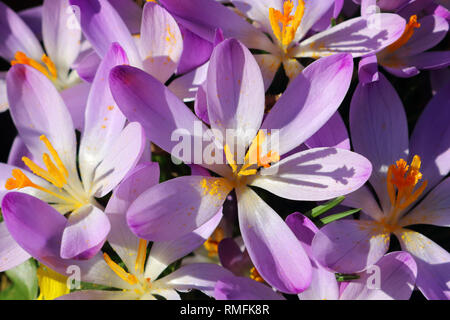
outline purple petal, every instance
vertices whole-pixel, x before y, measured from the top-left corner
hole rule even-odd
[[[98,66],[100,65],[101,59],[94,49],[90,48],[81,52],[76,60],[72,65],[72,69],[76,70],[80,78],[88,82],[92,82],[95,76]]]
[[[409,300],[413,291],[417,273],[417,267],[415,261],[409,253],[400,251],[387,254],[382,258],[368,271],[361,273],[359,279],[351,281],[344,290],[341,295],[341,300]],[[372,278],[379,276],[379,287],[376,287],[377,284],[373,282]]]
[[[390,208],[390,202],[386,186],[386,179],[388,166],[394,163],[401,158],[406,159],[408,147],[408,130],[405,112],[401,101],[395,90],[385,77],[381,73],[379,81],[364,85],[360,83],[357,87],[352,99],[350,109],[350,128],[353,146],[355,151],[363,155],[369,159],[373,166],[373,173],[369,181],[374,188],[379,198],[383,208],[387,210]]]
[[[359,64],[358,74],[359,80],[361,83],[365,84],[377,81],[379,80],[377,55],[370,55],[370,56],[362,58]]]
[[[19,245],[13,238],[6,227],[6,223],[1,222],[0,225],[0,272],[2,272],[17,266],[30,258],[30,255],[19,246]]]
[[[103,57],[108,51],[111,43],[116,42],[125,50],[131,65],[141,66],[141,58],[137,49],[134,41],[126,25],[118,13],[110,3],[106,0],[70,0],[70,4],[79,7],[80,17],[80,24],[84,35],[89,41],[100,56]]]
[[[450,65],[450,51],[429,51],[431,52],[426,52],[415,55],[409,57],[405,57],[405,64],[408,65],[415,66],[419,69],[432,70],[444,68]]]
[[[8,61],[14,60],[14,56],[17,51],[22,51],[29,57],[38,61],[39,61],[44,53],[38,39],[22,19],[12,10],[2,2],[0,4],[0,39],[3,39],[0,43],[0,56]]]
[[[140,159],[145,146],[145,138],[144,131],[138,122],[131,122],[125,127],[115,141],[107,151],[103,160],[95,169],[94,176],[92,183],[92,190],[97,197],[103,197],[119,184],[129,171],[134,168]]]
[[[78,131],[83,132],[85,117],[86,104],[90,90],[91,84],[84,82],[66,89],[60,92],[61,96],[65,103],[69,112],[70,112],[75,129],[80,130]]]
[[[353,71],[353,61],[350,55],[344,54],[338,54],[318,60],[310,65],[298,76],[290,83],[287,89],[269,113],[262,124],[262,128],[280,130],[279,135],[280,147],[279,154],[281,155],[293,149],[302,143],[320,129],[336,111],[344,98],[349,87]]]
[[[384,214],[381,209],[379,205],[372,192],[366,184],[357,190],[347,195],[342,203],[342,205],[353,208],[361,208],[363,213],[369,216],[375,220],[380,220]]]
[[[103,211],[92,205],[86,205],[76,210],[70,214],[67,224],[62,236],[61,243],[61,257],[64,259],[88,259],[98,253],[105,241],[110,229],[110,223]]]
[[[173,262],[185,256],[199,247],[204,243],[215,230],[222,218],[222,210],[219,210],[214,217],[192,232],[172,241],[158,242],[154,242],[151,248],[150,254],[148,258],[145,270],[145,277],[150,277],[151,279],[155,279]]]
[[[217,281],[226,277],[232,276],[231,272],[215,264],[205,263],[197,263],[183,266],[169,275],[158,280],[165,285],[173,288],[179,291],[184,291],[193,289],[197,289],[210,296],[214,296],[214,287]]]
[[[348,132],[344,122],[338,111],[336,112],[318,131],[305,141],[305,144],[310,148],[329,147],[333,147],[343,149],[350,150],[350,142]]]
[[[270,86],[281,64],[281,59],[278,57],[272,54],[259,54],[254,56],[255,59],[260,67],[264,83],[264,89],[267,90]]]
[[[232,188],[225,179],[219,178],[196,176],[183,176],[157,185],[143,192],[132,204],[127,213],[127,221],[132,231],[141,238],[153,241],[165,241],[172,240],[191,232],[211,219],[222,205]]]
[[[113,43],[103,59],[98,69],[90,91],[86,106],[84,130],[80,141],[79,160],[81,176],[86,189],[90,189],[94,178],[94,170],[106,156],[121,134],[126,121],[125,117],[118,107],[113,98],[109,87],[108,76],[112,68],[117,65],[127,64],[128,62],[125,52],[117,43]],[[100,135],[103,139],[99,139]]]
[[[411,136],[410,149],[410,157],[417,155],[421,156],[422,164],[421,171],[423,174],[424,180],[428,180],[428,188],[432,188],[447,175],[450,170],[450,129],[448,125],[450,118],[450,111],[448,107],[450,102],[450,82],[448,81],[432,99],[422,113],[417,123]]]
[[[261,276],[272,286],[282,292],[289,293],[298,293],[303,291],[310,285],[311,279],[311,263],[301,244],[297,239],[294,234],[276,212],[267,205],[254,191],[249,188],[245,187],[245,189],[237,191],[238,202],[239,222],[240,228],[244,242],[253,263]]]
[[[195,100],[196,95],[198,88],[204,84],[206,80],[207,76],[207,72],[209,65],[209,61],[203,65],[192,71],[177,78],[170,83],[168,87],[180,100],[187,102]]]
[[[450,227],[450,197],[448,196],[450,193],[450,177],[440,183],[425,196],[425,198],[404,217],[398,222],[402,226],[406,226],[416,224],[427,224]]]
[[[126,212],[133,201],[145,190],[159,183],[159,167],[158,163],[143,163],[136,166],[120,184],[114,191],[106,207],[105,212],[111,224],[111,229],[107,239],[109,243],[125,264],[129,270],[135,267],[136,255],[139,245],[139,240],[131,231],[128,227],[126,220]]]
[[[215,47],[212,54],[208,71],[206,86],[207,100],[209,120],[212,128],[221,132],[223,138],[226,136],[226,129],[234,129],[238,145],[247,145],[251,142],[260,126],[263,117],[265,100],[263,80],[258,65],[249,50],[235,39],[229,39],[224,41]]]
[[[416,285],[428,300],[450,300],[450,283],[449,279],[450,271],[450,254],[444,249],[430,239],[419,233],[409,230],[403,229],[395,233],[401,243],[402,249],[411,253],[417,265],[417,276]]]
[[[24,169],[28,170],[28,169],[22,160],[22,157],[25,156],[31,159],[32,159],[32,156],[20,136],[16,136],[10,149],[7,164]],[[6,179],[10,177],[11,175],[11,170],[14,168],[9,168],[8,170],[8,174]],[[6,180],[0,182],[0,186],[4,186]]]
[[[183,50],[183,40],[181,32],[174,18],[162,7],[155,3],[146,3],[144,7],[143,12],[139,50],[143,60],[143,69],[163,83],[167,81],[176,69],[181,57]]]
[[[378,223],[370,220],[363,221],[353,220],[338,220],[323,227],[315,236],[312,243],[312,251],[315,258],[321,265],[337,272],[346,273],[352,273],[361,271],[374,264],[385,254],[389,247],[390,234]]]
[[[402,34],[405,27],[405,20],[396,14],[384,13],[374,14],[365,17],[359,17],[348,20],[315,35],[303,41],[293,50],[292,55],[299,57],[321,57],[344,52],[351,53],[353,57],[359,57],[376,52],[388,46],[398,39]]]
[[[368,180],[372,169],[371,164],[367,159],[356,153],[344,149],[328,148],[316,148],[300,152],[284,159],[268,168],[263,168],[250,184],[256,186],[263,188],[281,197],[294,200],[303,200],[316,201],[329,199],[349,193],[358,189]]]
[[[63,100],[50,80],[40,72],[33,68],[28,66],[19,64],[12,67],[8,73],[7,80],[8,99],[10,103],[10,112],[19,134],[30,151],[36,159],[40,159],[43,153],[48,152],[44,143],[38,138],[44,134],[48,139],[56,150],[69,171],[69,175],[77,175],[75,166],[76,142],[75,132],[71,116],[66,107]]]
[[[111,4],[120,15],[122,19],[127,26],[127,27],[132,34],[139,34],[140,30],[142,13],[142,10],[137,3],[132,0],[108,0]]]
[[[42,7],[42,30],[44,46],[49,57],[51,58],[59,72],[67,73],[78,55],[80,50],[82,33],[80,28],[72,26],[70,24],[72,20],[76,19],[75,13],[70,8],[69,0],[45,0]]]
[[[18,14],[23,21],[25,22],[35,35],[36,36],[38,40],[42,40],[42,6],[36,6],[19,11]]]
[[[218,253],[221,265],[227,269],[231,271],[236,275],[246,275],[253,265],[252,264],[247,254],[241,251],[241,249],[233,238],[226,238],[219,242],[218,249]]]
[[[214,294],[214,298],[217,300],[285,300],[281,294],[276,293],[273,289],[268,286],[253,280],[246,277],[228,277],[219,280],[215,285]]]

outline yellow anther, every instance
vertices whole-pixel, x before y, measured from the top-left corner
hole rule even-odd
[[[132,285],[134,285],[138,283],[138,279],[134,275],[127,272],[121,267],[111,259],[107,253],[104,253],[103,256],[104,259],[107,264],[112,270],[115,273],[123,280]]]
[[[208,256],[210,257],[214,257],[218,255],[218,246],[220,242],[224,239],[224,232],[222,228],[221,227],[217,227],[213,233],[204,243],[204,247],[208,252]]]
[[[55,149],[54,149],[52,145],[45,135],[41,135],[40,138],[41,141],[43,141],[56,163],[58,167],[66,178],[68,177],[68,171],[63,163]]]
[[[250,269],[250,273],[249,277],[254,280],[258,282],[262,282],[261,283],[265,282],[264,280],[259,273],[255,267],[253,267]]]
[[[400,38],[386,48],[387,51],[392,53],[393,52],[397,50],[406,44],[410,39],[414,33],[414,29],[420,28],[421,24],[417,22],[417,15],[412,15],[409,20],[409,21],[406,26],[403,33],[400,37]]]
[[[57,70],[52,60],[46,55],[44,53],[41,59],[46,67],[45,67],[40,63],[33,59],[26,56],[26,54],[20,51],[17,51],[14,57],[14,60],[11,61],[11,65],[21,64],[28,65],[34,68],[39,71],[50,79],[54,81],[57,77]]]
[[[237,169],[236,162],[235,163],[234,157],[229,148],[228,144],[227,143],[224,147],[225,156],[228,164],[230,165],[234,173]]]
[[[135,271],[139,273],[143,273],[144,271],[144,266],[146,257],[147,249],[147,240],[141,239],[139,241],[138,251],[136,260],[135,265]]]
[[[304,14],[305,5],[303,0],[299,0],[295,13],[291,15],[294,5],[291,0],[286,0],[283,5],[283,13],[278,10],[273,8],[269,8],[269,18],[272,29],[275,36],[278,40],[283,46],[285,50],[295,37],[295,34],[300,24]],[[280,27],[280,22],[281,24],[281,30]]]

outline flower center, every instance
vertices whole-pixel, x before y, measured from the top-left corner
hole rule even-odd
[[[387,188],[392,208],[389,221],[392,223],[398,222],[399,213],[405,209],[418,199],[418,198],[423,192],[427,185],[426,179],[417,189],[416,186],[422,178],[422,173],[420,172],[421,160],[419,156],[415,155],[409,166],[403,158],[397,161],[389,167],[387,175]]]
[[[52,195],[62,201],[66,206],[67,211],[71,211],[79,208],[88,202],[85,196],[76,191],[67,183],[69,175],[68,171],[62,161],[57,152],[44,134],[39,138],[46,146],[51,156],[47,153],[44,153],[42,158],[47,170],[40,167],[30,159],[27,157],[22,157],[22,160],[29,169],[36,175],[44,179],[59,189],[58,193],[33,183],[20,169],[12,169],[12,178],[7,179],[5,186],[6,190],[21,189],[27,187],[31,187]]]
[[[112,271],[123,280],[129,284],[136,287],[134,290],[136,293],[142,295],[149,292],[152,286],[151,279],[149,278],[144,278],[143,274],[144,274],[145,261],[147,250],[147,246],[148,242],[144,239],[140,239],[138,249],[135,265],[135,273],[139,276],[139,280],[137,276],[126,271],[120,266],[111,259],[107,253],[103,253],[103,257],[105,261]]]
[[[208,256],[211,257],[216,257],[218,254],[218,247],[219,243],[223,240],[224,236],[224,232],[222,228],[221,227],[217,227],[211,236],[206,240],[204,244],[204,248],[208,251]]]
[[[28,65],[34,68],[42,73],[46,76],[53,81],[57,79],[57,70],[52,60],[45,54],[43,54],[41,59],[44,65],[31,58],[27,57],[27,55],[21,51],[17,51],[14,57],[16,59],[11,61],[11,65],[21,64]]]
[[[262,167],[266,168],[270,167],[271,163],[275,163],[279,161],[280,157],[278,153],[272,150],[271,150],[263,156],[262,151],[262,145],[266,138],[263,130],[259,130],[257,136],[253,140],[250,146],[244,159],[244,164],[239,168],[234,159],[234,155],[232,154],[228,145],[226,144],[224,147],[225,154],[227,162],[233,170],[233,173],[239,177],[242,176],[247,176],[257,174],[258,168]]]
[[[400,38],[386,48],[386,50],[390,53],[391,53],[397,50],[406,44],[410,39],[414,33],[414,30],[420,27],[421,25],[417,21],[417,15],[412,15],[409,20],[409,21],[406,26],[404,31]]]
[[[272,29],[274,34],[278,40],[282,45],[285,52],[286,52],[287,46],[293,41],[296,32],[301,22],[304,12],[305,6],[303,0],[298,0],[298,5],[295,11],[294,15],[290,15],[294,7],[293,1],[289,0],[284,2],[283,7],[283,13],[278,10],[273,8],[269,8],[269,18]]]

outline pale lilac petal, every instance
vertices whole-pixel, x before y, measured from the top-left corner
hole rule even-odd
[[[209,125],[210,124],[208,112],[207,107],[207,98],[205,84],[200,86],[199,85],[196,95],[194,105],[194,109],[196,116],[204,122]]]
[[[281,59],[278,57],[274,55],[270,54],[259,54],[254,56],[255,59],[260,67],[264,83],[264,89],[267,90],[270,86],[281,64]]]
[[[0,72],[0,112],[2,112],[6,111],[9,107],[8,98],[7,99],[6,80],[6,76],[7,72]]]
[[[337,111],[318,131],[305,141],[305,143],[309,148],[330,147],[338,148],[343,149],[350,150],[350,143],[348,131],[342,118]]]
[[[126,25],[118,13],[110,3],[106,0],[70,0],[70,4],[79,7],[80,17],[80,24],[84,35],[89,41],[100,56],[103,57],[108,51],[111,43],[116,42],[125,50],[131,65],[140,67],[142,62],[134,41]]]
[[[237,145],[249,145],[260,126],[263,117],[265,101],[263,80],[258,65],[249,50],[243,46],[240,42],[234,39],[230,39],[224,41],[215,47],[212,54],[208,71],[206,86],[208,113],[210,123],[212,128],[218,130],[222,135],[222,141],[226,136],[226,129],[233,129],[237,140]]]
[[[300,213],[296,212],[296,213],[291,214],[286,218],[286,222],[290,229],[293,231],[297,238],[302,244],[311,260],[312,268],[312,276],[311,285],[304,291],[298,295],[301,300],[337,300],[339,297],[339,290],[337,281],[334,273],[327,270],[315,261],[311,251],[311,247],[312,241],[318,229],[312,221]]]
[[[347,194],[360,188],[369,179],[372,169],[371,164],[367,159],[356,153],[344,149],[328,148],[316,148],[300,152],[284,159],[268,168],[263,168],[250,184],[256,186],[263,188],[281,197],[294,200],[305,200],[314,201],[325,200]]]
[[[45,0],[42,9],[42,29],[44,46],[48,55],[54,63],[59,72],[66,74],[68,72],[79,53],[81,44],[81,37],[82,33],[80,28],[72,26],[70,24],[72,20],[76,19],[75,13],[70,6],[69,0]]]
[[[128,63],[126,55],[122,48],[117,43],[113,43],[110,47],[98,69],[87,100],[86,105],[84,130],[80,142],[79,158],[80,172],[85,188],[89,190],[92,186],[94,175],[94,171],[110,151],[113,145],[116,144],[125,124],[126,118],[118,107],[113,98],[109,86],[108,77],[111,70],[114,66]],[[98,139],[101,135],[102,139]]]
[[[97,290],[83,290],[79,291],[76,291],[66,295],[57,298],[54,300],[113,300],[133,300],[138,299],[139,295],[133,291],[119,291]]]
[[[62,236],[61,243],[61,257],[64,259],[88,259],[98,253],[105,241],[110,229],[110,224],[108,219],[104,212],[98,208],[90,204],[82,207],[72,212],[68,219],[67,224]]]
[[[297,42],[303,38],[311,28],[315,24],[332,8],[334,4],[334,0],[317,0],[315,1],[305,1],[305,8],[304,15],[302,19],[299,27],[296,32],[294,40]]]
[[[450,227],[450,178],[447,178],[436,186],[433,190],[425,196],[425,198],[404,217],[398,222],[402,226],[406,226],[416,224],[427,224]]]
[[[141,41],[139,46],[140,54],[143,60],[143,69],[163,83],[167,81],[176,69],[181,57],[183,50],[183,40],[181,32],[174,18],[162,7],[155,3],[146,3],[143,10],[143,13],[140,37]]]
[[[20,136],[16,136],[10,149],[7,164],[24,169],[28,169],[22,160],[22,157],[25,156],[31,159],[32,159],[32,156],[22,139],[21,140]],[[10,170],[9,168],[8,179],[11,175],[11,172],[12,168]],[[1,181],[0,184],[3,188],[5,181]]]
[[[364,84],[374,82],[379,80],[377,55],[372,55],[363,58],[360,60],[358,72],[359,81]]]
[[[0,56],[8,61],[14,60],[14,56],[17,51],[22,51],[29,57],[39,61],[44,53],[38,39],[22,19],[12,10],[2,2],[0,4],[0,39],[3,39],[0,43]]]
[[[77,73],[81,79],[88,82],[92,82],[95,76],[97,68],[100,65],[101,59],[94,49],[90,48],[81,52],[76,60],[72,65],[72,69],[76,70]]]
[[[225,179],[219,178],[196,176],[183,176],[157,185],[143,192],[132,204],[127,213],[127,221],[132,231],[137,235],[142,238],[154,241],[170,241],[191,232],[205,223],[213,217],[222,205],[232,188]]]
[[[33,7],[22,10],[17,13],[20,17],[28,26],[32,31],[34,33],[38,40],[42,40],[42,6],[35,6],[37,7]]]
[[[423,174],[423,179],[428,180],[428,184],[427,188],[431,188],[444,178],[450,170],[450,130],[449,126],[450,116],[450,111],[448,107],[450,103],[450,83],[448,80],[441,88],[428,104],[418,120],[411,136],[410,147],[410,157],[417,155],[421,156],[422,164],[421,171]]]
[[[411,253],[417,265],[417,276],[416,285],[428,300],[450,300],[450,254],[443,248],[428,238],[421,234],[410,230],[403,229],[395,233],[399,240],[403,249]]]
[[[81,83],[66,89],[60,92],[61,96],[65,103],[69,112],[70,112],[75,129],[80,130],[78,131],[83,132],[85,117],[85,113],[87,101],[91,86],[92,85],[88,83],[83,82]]]
[[[369,216],[375,220],[380,220],[384,214],[381,209],[374,195],[366,184],[357,190],[347,195],[342,203],[342,204],[348,207],[355,208],[361,208],[363,213]]]
[[[89,260],[83,261],[66,259],[62,259],[60,255],[61,239],[63,232],[67,222],[67,219],[46,203],[32,196],[23,193],[11,192],[4,197],[2,204],[2,211],[5,222],[12,236],[22,248],[39,261],[54,270],[64,275],[67,273],[74,273],[67,267],[74,265],[80,268],[80,275],[82,281],[94,283],[129,290],[130,286],[116,275],[108,266],[104,261],[100,254],[93,257]]]
[[[209,61],[203,65],[177,78],[170,83],[168,87],[180,100],[187,102],[195,100],[196,94],[200,86],[203,85],[206,80],[207,76],[207,72],[209,65]]]
[[[155,279],[173,262],[185,256],[199,247],[205,242],[214,231],[222,218],[222,212],[220,209],[214,217],[192,232],[172,241],[158,242],[154,242],[151,248],[149,257],[148,258],[145,270],[145,277],[150,277],[151,279]]]
[[[417,275],[417,266],[412,256],[406,252],[399,251],[387,254],[383,257],[373,266],[368,270],[359,274],[359,279],[350,281],[344,290],[341,295],[341,300],[409,300],[414,289],[415,282]],[[379,283],[372,279],[378,275],[379,279]]]
[[[396,14],[384,13],[370,15],[367,17],[359,17],[348,20],[315,35],[301,42],[292,52],[293,55],[299,57],[321,57],[343,52],[351,53],[353,57],[360,57],[380,50],[391,44],[400,37],[405,27],[405,20]]]
[[[373,166],[373,173],[369,181],[374,188],[380,200],[382,207],[387,211],[390,207],[390,202],[386,186],[386,178],[389,165],[393,164],[401,158],[406,159],[408,148],[408,130],[406,116],[401,100],[393,87],[381,73],[379,81],[364,85],[360,83],[357,87],[352,99],[350,109],[350,128],[353,146],[355,151],[363,155],[369,159]]]
[[[33,68],[28,66],[19,64],[12,67],[8,73],[7,78],[7,83],[8,99],[10,103],[10,112],[16,127],[20,135],[27,147],[36,159],[40,159],[43,153],[48,153],[46,146],[39,138],[43,134],[47,137],[68,169],[70,177],[77,175],[75,166],[76,142],[75,132],[71,116],[62,99],[53,84],[45,75]]]
[[[214,291],[214,298],[217,300],[285,300],[283,296],[277,293],[270,287],[264,284],[258,282],[246,277],[227,277],[222,279],[221,279],[216,283]]]
[[[102,161],[95,170],[92,182],[92,189],[95,195],[99,197],[103,197],[119,184],[125,176],[139,161],[145,146],[145,137],[144,132],[140,124],[136,122],[131,122],[125,127],[106,153]]]
[[[30,258],[30,255],[19,246],[19,245],[13,238],[6,227],[6,223],[2,222],[0,224],[0,272],[2,272],[12,268],[24,262]]]
[[[214,38],[216,29],[220,28],[226,38],[234,38],[239,40],[245,44],[248,48],[262,49],[270,52],[276,50],[276,46],[271,42],[267,36],[229,8],[224,6],[218,2],[207,0],[192,0],[188,1],[182,0],[163,0],[159,2],[186,27],[190,29],[191,31],[212,42]]]
[[[239,221],[240,228],[244,242],[250,257],[255,267],[263,278],[272,286],[282,292],[289,293],[298,293],[303,291],[310,285],[311,279],[311,263],[303,247],[294,234],[276,212],[272,209],[250,188],[244,187],[245,189],[237,190]]]
[[[125,264],[129,270],[134,270],[139,244],[139,240],[131,231],[128,227],[126,220],[126,212],[133,201],[145,190],[155,185],[159,182],[159,167],[158,163],[143,163],[136,166],[120,184],[114,191],[105,209],[105,213],[110,221],[111,229],[107,239],[109,243]]]
[[[197,263],[183,266],[179,269],[169,275],[158,280],[165,285],[179,291],[187,291],[192,289],[196,289],[201,291],[209,296],[214,296],[214,288],[217,281],[226,277],[232,276],[231,272],[222,267],[215,264],[205,263]]]
[[[352,273],[364,270],[369,266],[374,264],[385,254],[389,247],[390,234],[377,222],[369,220],[364,221],[352,220],[339,220],[322,227],[314,238],[312,244],[312,251],[315,258],[321,265],[337,272],[346,273]]]
[[[262,129],[275,129],[280,130],[279,135],[280,146],[279,153],[281,155],[293,149],[302,143],[320,129],[336,111],[344,98],[349,87],[353,71],[353,61],[350,55],[344,54],[333,55],[333,56],[321,59],[313,63],[303,70],[303,72],[293,80],[267,116],[262,125]]]
[[[292,80],[299,75],[298,74],[305,68],[298,62],[298,60],[294,58],[292,59],[285,60],[282,62],[284,70],[288,78],[291,80]]]

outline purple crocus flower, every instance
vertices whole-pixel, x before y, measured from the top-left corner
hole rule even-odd
[[[207,223],[190,233],[174,241],[158,242],[153,243],[146,265],[147,241],[138,238],[127,228],[125,213],[132,201],[143,191],[159,182],[159,166],[155,163],[142,163],[136,167],[116,189],[107,206],[105,212],[111,222],[111,231],[108,238],[110,245],[123,261],[129,272],[127,272],[110,258],[106,253],[96,255],[87,261],[81,261],[62,259],[59,254],[61,245],[60,238],[65,231],[66,220],[52,207],[39,199],[23,193],[11,192],[4,197],[2,205],[5,221],[13,237],[28,253],[47,266],[62,274],[66,274],[68,266],[74,265],[80,267],[80,280],[124,290],[120,291],[91,290],[79,291],[63,296],[58,299],[155,299],[154,294],[170,299],[181,299],[176,291],[186,291],[197,288],[212,297],[215,284],[219,279],[231,276],[229,271],[214,264],[201,263],[184,266],[169,275],[157,279],[161,272],[173,262],[181,258],[202,244],[218,224],[222,216],[219,212]],[[38,214],[28,208],[34,207]]]
[[[360,80],[364,83],[375,81],[379,79],[377,64],[381,65],[386,70],[390,73],[396,76],[405,78],[415,76],[422,70],[432,70],[444,68],[450,65],[450,51],[426,51],[432,48],[445,38],[449,27],[447,20],[441,16],[435,15],[428,15],[420,18],[415,14],[406,17],[409,20],[401,37],[387,47],[373,55],[369,55],[361,60],[359,67]],[[364,8],[362,8],[362,14],[370,17],[370,15]]]
[[[336,279],[335,274],[324,267],[314,258],[311,247],[314,237],[319,230],[313,222],[305,216],[297,212],[290,215],[286,218],[286,222],[302,243],[310,258],[313,268],[313,273],[311,286],[306,290],[298,295],[301,300],[384,300],[388,299],[401,300],[407,300],[411,295],[414,288],[417,272],[416,263],[409,253],[403,252],[392,252],[386,255],[378,261],[375,265],[379,271],[379,283],[380,287],[369,287],[370,277],[373,273],[364,271],[359,274],[359,279],[348,282],[343,290]]]
[[[0,2],[0,56],[13,64],[23,64],[32,66],[47,76],[61,93],[76,123],[78,129],[83,125],[75,120],[81,118],[84,111],[84,106],[89,90],[89,85],[81,82],[76,72],[71,71],[72,64],[78,56],[81,48],[81,31],[77,25],[73,25],[72,20],[76,23],[76,19],[72,11],[67,11],[69,4],[69,0],[45,0],[42,7],[39,11],[31,11],[33,17],[36,17],[36,12],[41,15],[40,20],[44,49],[41,44],[38,37],[20,16],[4,4]],[[6,91],[6,72],[0,72],[0,112],[9,108]],[[84,97],[84,101],[80,104],[71,97]]]
[[[337,53],[346,52],[358,57],[380,50],[392,43],[401,35],[405,25],[404,19],[395,14],[379,14],[368,17],[360,17],[348,20],[326,30],[310,36],[308,32],[335,4],[334,0],[307,1],[299,0],[290,1],[276,0],[247,0],[231,1],[240,12],[247,17],[254,21],[253,25],[249,23],[241,16],[229,8],[213,0],[161,0],[161,4],[173,14],[175,18],[192,31],[204,38],[212,41],[216,27],[220,28],[226,38],[235,38],[243,42],[248,48],[261,50],[265,53],[255,55],[262,71],[264,82],[266,89],[270,85],[278,68],[282,64],[288,76],[292,79],[302,71],[303,67],[296,58],[307,57],[318,58]]]
[[[127,63],[126,55],[118,44],[113,44],[99,68],[87,102],[85,118],[85,129],[82,135],[78,152],[74,127],[71,117],[61,97],[49,79],[33,68],[23,65],[13,66],[8,73],[7,84],[11,115],[21,138],[32,156],[21,158],[29,170],[2,164],[0,173],[1,191],[2,197],[8,190],[19,189],[31,194],[49,203],[62,214],[71,213],[66,222],[66,227],[61,239],[61,257],[66,258],[88,259],[102,247],[110,228],[109,221],[95,198],[106,196],[138,162],[144,147],[144,133],[139,123],[130,123],[125,126],[126,119],[112,98],[106,78],[113,66]],[[18,263],[11,248],[18,247],[8,236],[2,224],[1,257],[1,269],[7,269]],[[31,206],[29,210],[40,216]]]
[[[235,39],[228,39],[216,46],[211,57],[206,86],[207,105],[209,122],[218,135],[211,134],[207,137],[221,147],[217,153],[208,146],[201,150],[200,156],[227,160],[197,163],[222,177],[198,176],[186,176],[170,180],[149,189],[133,202],[127,214],[128,223],[134,233],[142,238],[154,241],[169,240],[190,232],[209,220],[223,203],[231,190],[236,189],[240,229],[248,252],[257,270],[268,283],[282,292],[298,293],[308,287],[310,280],[310,263],[298,240],[282,220],[248,185],[261,187],[281,197],[299,200],[325,200],[356,190],[368,179],[372,165],[363,157],[350,151],[333,148],[317,148],[295,154],[277,162],[281,156],[298,146],[316,131],[333,115],[345,96],[350,83],[353,67],[352,57],[348,54],[340,54],[325,58],[310,65],[289,87],[263,121],[264,109],[264,85],[258,65],[249,50]],[[170,138],[174,132],[184,132],[186,139],[199,136],[194,127],[200,126],[203,132],[211,132],[172,92],[148,74],[130,66],[118,66],[111,71],[110,84],[117,103],[130,121],[139,121],[143,126],[149,139],[168,152],[174,152],[178,143]],[[237,132],[235,145],[247,147],[253,142],[250,148],[253,157],[259,153],[258,141],[264,133],[260,128],[265,130],[280,129],[278,151],[257,155],[258,163],[248,163],[249,154],[236,158],[217,132],[223,133],[227,128]],[[184,151],[182,155],[175,155],[185,162],[192,163],[198,155]]]
[[[319,263],[337,272],[350,273],[360,271],[377,262],[389,248],[390,237],[392,233],[396,235],[404,251],[408,251],[415,259],[418,271],[416,285],[428,299],[448,299],[450,295],[450,253],[420,233],[404,228],[410,225],[419,224],[429,224],[449,227],[450,207],[449,195],[450,179],[444,177],[449,173],[450,141],[449,119],[450,86],[449,82],[435,95],[423,112],[416,125],[409,142],[406,117],[401,101],[391,84],[380,74],[379,81],[364,85],[359,83],[352,100],[350,114],[350,128],[354,149],[370,159],[374,167],[374,171],[369,181],[375,192],[380,204],[367,186],[349,195],[343,203],[350,207],[362,208],[363,216],[362,220],[347,220],[337,221],[327,225],[318,232],[313,241],[313,254]]]

